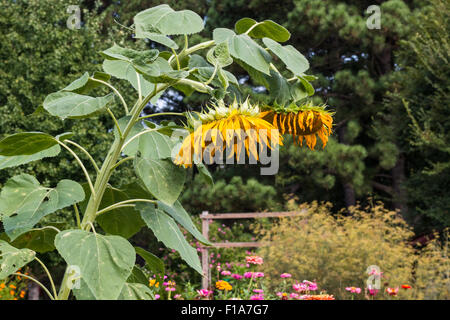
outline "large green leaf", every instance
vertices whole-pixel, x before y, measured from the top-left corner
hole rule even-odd
[[[180,256],[193,268],[200,273],[202,273],[200,261],[196,251],[186,240],[182,233],[173,219],[161,210],[156,208],[153,204],[145,203],[136,204],[136,207],[141,213],[142,218],[153,232],[155,236],[169,248],[173,249],[179,252]]]
[[[196,163],[196,166],[199,172],[201,178],[208,184],[212,187],[214,184],[213,178],[211,174],[205,165],[201,162],[200,163]]]
[[[189,214],[185,210],[179,201],[176,201],[173,205],[169,205],[165,204],[158,200],[158,208],[161,209],[168,214],[173,218],[189,232],[196,238],[200,241],[206,244],[210,244],[210,242],[199,232],[197,228],[194,224]]]
[[[77,266],[79,267],[82,279],[86,284],[96,299],[116,299],[118,298],[125,283],[130,274],[135,263],[136,254],[132,245],[124,238],[117,236],[106,236],[82,230],[67,230],[58,234],[55,239],[55,246],[68,265]]]
[[[27,264],[35,258],[35,254],[32,250],[26,249],[18,249],[8,244],[7,242],[0,240],[0,280],[3,280],[11,274],[16,272],[20,268]]]
[[[135,247],[136,253],[144,259],[146,263],[146,267],[155,274],[164,274],[165,269],[164,264],[161,259],[160,259],[153,254],[140,247]]]
[[[5,168],[17,166],[21,165],[48,157],[52,157],[56,156],[60,153],[61,149],[59,145],[55,145],[40,152],[35,153],[31,155],[7,156],[0,156],[0,170]]]
[[[58,210],[83,200],[85,196],[83,189],[78,183],[70,180],[63,180],[59,182],[56,188],[49,188],[41,186],[38,180],[32,176],[27,174],[21,174],[8,180],[0,194],[0,217],[3,221],[4,228],[9,237],[13,240],[23,233],[29,230],[45,216]]]
[[[231,30],[223,28],[218,28],[213,31],[213,37],[216,43],[219,44],[227,41],[228,43],[229,51],[232,57],[243,61],[255,69],[265,74],[269,74],[269,64],[271,60],[271,56],[265,50],[246,34],[237,35]]]
[[[262,22],[258,22],[253,19],[249,18],[243,18],[236,22],[235,29],[238,34],[246,33],[249,29],[253,27],[253,29],[247,34],[252,37],[261,39],[265,37],[269,38],[278,42],[284,42],[289,40],[290,36],[290,32],[282,26],[278,24],[271,20],[266,20]]]
[[[128,239],[137,233],[145,224],[142,220],[138,211],[131,207],[122,207],[107,212],[98,216],[96,220],[104,231],[109,234],[121,236]],[[101,202],[99,209],[102,209],[121,201],[129,200],[130,198],[125,192],[111,187],[107,187]]]
[[[151,159],[140,157],[135,157],[135,170],[138,176],[144,184],[149,192],[156,198],[169,205],[173,204],[178,198],[182,190],[185,181],[186,171],[181,167],[174,164],[171,159]]]
[[[61,91],[48,95],[44,101],[43,106],[49,113],[62,119],[69,118],[82,118],[94,115],[106,107],[106,106],[114,101],[114,95],[113,93],[100,97],[93,97],[66,91]]]
[[[151,32],[163,35],[178,35],[185,34],[187,35],[199,32],[203,30],[203,21],[201,17],[194,12],[189,10],[175,11],[168,5],[165,4],[150,8],[139,13],[134,18],[134,24],[136,28],[136,38],[144,38],[143,32]]]
[[[11,135],[6,137],[0,141],[0,156],[11,156],[32,155],[39,152],[46,150],[52,147],[58,143],[56,139],[50,135],[40,132],[25,132]]]
[[[69,91],[74,92],[80,94],[85,94],[94,89],[103,85],[96,81],[92,80],[88,73],[86,71],[81,77],[75,80],[61,91]],[[95,72],[92,78],[108,82],[111,76],[108,74],[100,72]]]
[[[137,283],[125,283],[120,294],[118,298],[118,300],[154,300],[155,298],[153,291],[147,286],[143,284]]]
[[[309,63],[307,59],[296,49],[292,45],[283,46],[269,38],[263,38],[264,43],[273,53],[279,57],[290,71],[296,75],[300,76],[307,70],[309,69]]]
[[[19,249],[27,248],[39,253],[44,253],[55,250],[54,241],[55,237],[58,232],[52,228],[40,228],[31,230],[17,237],[14,241],[10,242],[13,246]],[[0,240],[10,241],[5,232],[0,235]]]

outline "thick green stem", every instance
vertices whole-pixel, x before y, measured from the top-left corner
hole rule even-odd
[[[147,96],[138,104],[136,104],[132,111],[131,118],[123,132],[122,137],[114,141],[107,155],[94,184],[93,188],[93,192],[90,197],[81,224],[81,228],[88,231],[92,226],[97,214],[98,209],[111,176],[113,172],[118,159],[119,159],[124,144],[131,130],[138,120],[143,109],[152,98],[161,91],[163,91],[169,87],[168,83],[157,87],[155,85],[155,90]],[[67,271],[62,282],[58,298],[62,300],[68,299],[71,289],[68,283]]]

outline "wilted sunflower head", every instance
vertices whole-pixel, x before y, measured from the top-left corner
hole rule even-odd
[[[319,106],[315,106],[310,102],[301,106],[291,105],[287,108],[282,110],[278,109],[270,109],[267,111],[261,113],[262,118],[273,124],[277,128],[280,130],[281,134],[292,134],[295,143],[299,142],[301,146],[304,138],[307,145],[312,151],[317,143],[316,134],[321,140],[324,149],[328,141],[328,138],[332,131],[333,118],[332,117],[333,113],[327,110],[325,105]]]
[[[235,155],[237,159],[241,159],[241,153],[244,146],[247,155],[252,157],[258,161],[257,143],[258,144],[272,148],[282,144],[281,139],[281,135],[275,127],[260,116],[260,109],[258,105],[249,103],[248,99],[239,104],[236,100],[228,106],[221,100],[208,106],[208,111],[196,112],[190,115],[190,123],[194,126],[194,130],[184,139],[179,152],[175,160],[175,164],[182,165],[188,167],[192,166],[193,157],[198,161],[202,161],[206,149],[208,149],[209,156],[213,157],[218,150],[222,153],[225,148],[227,148],[227,155],[229,159]]]

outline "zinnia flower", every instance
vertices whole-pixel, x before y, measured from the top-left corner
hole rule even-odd
[[[232,286],[226,281],[222,280],[220,280],[216,282],[216,288],[219,290],[224,290],[228,291],[232,290]]]
[[[288,294],[285,292],[278,292],[275,294],[283,300],[287,300],[288,298]]]
[[[411,289],[411,286],[406,284],[400,286],[404,289]]]
[[[221,275],[228,276],[232,274],[230,273],[232,272],[228,271],[225,270],[221,272]]]
[[[200,289],[202,290],[197,290],[198,295],[201,297],[205,298],[209,296],[209,295],[213,293],[212,291],[205,289]]]
[[[242,275],[236,274],[232,274],[231,277],[237,280],[240,280],[244,277]]]
[[[355,287],[346,287],[345,289],[350,292],[353,293],[357,293],[357,294],[361,293],[361,288]]]
[[[303,283],[307,285],[307,290],[313,291],[317,290],[318,286],[317,288],[317,283],[306,280],[304,280]]]
[[[259,159],[256,147],[258,143],[271,149],[283,144],[281,143],[282,138],[278,130],[270,123],[263,119],[260,115],[260,110],[258,105],[253,105],[247,100],[241,104],[235,101],[227,107],[221,99],[217,104],[212,104],[212,108],[208,112],[196,113],[201,123],[190,135],[185,138],[174,163],[186,167],[192,167],[192,157],[198,161],[202,160],[206,149],[209,151],[210,161],[217,151],[223,152],[226,147],[229,151],[226,157],[231,158],[235,156],[237,160],[241,159],[241,153],[244,147],[247,155],[252,157],[256,160]],[[191,113],[190,120],[194,120],[194,116]],[[235,136],[237,140],[235,143]]]
[[[396,296],[398,292],[399,288],[398,287],[396,288],[386,288],[386,292],[390,295],[392,296]]]
[[[250,297],[250,300],[264,300],[264,296],[261,294],[257,294],[259,295],[254,295]]]
[[[307,145],[312,151],[317,143],[316,134],[321,140],[324,149],[328,141],[328,138],[331,133],[333,120],[331,112],[325,110],[325,106],[314,106],[310,101],[310,103],[300,106],[293,104],[284,109],[276,108],[271,108],[271,110],[261,113],[261,116],[280,130],[281,134],[292,134],[295,143],[299,142],[302,146],[303,139],[305,139]]]
[[[259,256],[246,256],[246,262],[250,264],[255,264],[259,265],[263,264],[263,258]]]
[[[291,276],[291,274],[287,273],[283,273],[279,276],[282,278],[290,278]]]
[[[257,293],[261,293],[259,294],[263,293],[263,289],[254,289],[253,292]]]

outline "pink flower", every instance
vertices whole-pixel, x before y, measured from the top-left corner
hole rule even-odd
[[[259,295],[254,295],[250,297],[250,300],[264,300],[264,298],[262,294],[257,294]]]
[[[253,274],[253,272],[245,272],[244,275],[244,277],[248,279],[248,278],[252,278]]]
[[[173,287],[167,287],[166,286],[165,291],[174,291],[177,289]]]
[[[317,288],[317,283],[306,280],[304,280],[303,283],[307,285],[308,289],[308,290],[313,291],[317,290],[318,286]]]
[[[221,275],[228,276],[232,274],[230,273],[232,272],[228,271],[225,270],[221,272]]]
[[[261,289],[254,289],[253,292],[261,294],[263,293],[263,290]]]
[[[246,262],[249,264],[255,264],[259,265],[263,264],[263,258],[259,256],[246,256]]]
[[[176,294],[175,296],[174,294],[174,299],[178,299],[181,298],[181,294]]]
[[[244,277],[242,275],[236,274],[232,274],[231,277],[237,280],[240,280]]]
[[[157,300],[161,297],[160,296],[159,294],[155,294],[155,300]]]
[[[291,274],[287,273],[283,273],[279,276],[282,278],[290,278],[291,276]]]
[[[284,292],[277,292],[276,295],[282,299],[280,300],[288,300],[288,294]]]
[[[370,296],[375,296],[379,291],[378,289],[374,289],[368,288],[368,292]]]
[[[259,278],[264,277],[264,273],[262,272],[255,272],[254,274],[253,272],[253,277],[255,278]]]
[[[290,296],[291,299],[299,299],[300,298],[299,294],[295,293],[291,293]]]
[[[395,288],[386,288],[386,292],[390,295],[392,296],[396,296],[399,290],[399,288],[397,287]]]
[[[303,292],[308,290],[308,286],[306,284],[302,283],[296,283],[292,285],[292,287],[295,291],[299,292]]]
[[[206,289],[200,289],[202,290],[197,290],[198,295],[201,297],[205,298],[209,296],[209,295],[213,293],[214,292]]]
[[[361,293],[361,288],[355,287],[346,287],[345,289],[350,292],[353,293],[357,293],[357,294]]]

